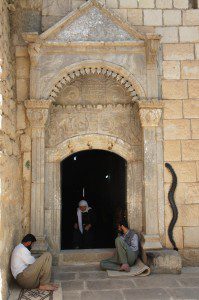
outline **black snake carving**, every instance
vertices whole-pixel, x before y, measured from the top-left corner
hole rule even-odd
[[[170,205],[171,205],[173,216],[168,228],[168,233],[171,244],[172,242],[173,248],[174,250],[178,251],[178,249],[174,240],[173,235],[173,230],[178,218],[178,211],[177,207],[175,203],[174,194],[176,189],[177,183],[177,177],[175,172],[171,165],[169,163],[165,163],[165,167],[169,170],[172,176],[172,183],[170,189],[168,193],[168,197]]]

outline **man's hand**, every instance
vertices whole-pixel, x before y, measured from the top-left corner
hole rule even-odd
[[[85,226],[85,230],[87,231],[91,228],[91,224],[89,224]]]
[[[76,229],[78,229],[78,224],[76,222],[74,225],[75,230]]]

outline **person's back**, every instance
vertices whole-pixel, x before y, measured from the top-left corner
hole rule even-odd
[[[15,247],[12,253],[11,260],[11,270],[14,277],[16,279],[18,274],[22,273],[28,266],[29,265],[34,263],[35,262],[35,258],[32,256],[31,255],[30,251],[21,243]]]

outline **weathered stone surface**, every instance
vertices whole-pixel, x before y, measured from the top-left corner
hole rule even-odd
[[[180,100],[165,100],[164,103],[164,119],[182,119],[183,116],[182,111],[182,101]]]
[[[182,265],[181,257],[180,256],[178,252],[173,250],[153,250],[155,251],[151,251],[147,252],[148,260],[152,272],[155,273],[170,273],[177,274],[181,273]]]
[[[199,237],[198,233],[199,231],[199,227],[184,227],[184,246],[187,248],[198,248],[199,246]]]
[[[199,139],[199,120],[197,119],[192,119],[191,122],[191,127],[192,139]]]
[[[195,44],[195,47],[196,59],[199,59],[199,43]]]
[[[199,25],[199,17],[198,19],[199,13],[199,9],[191,9],[193,10],[189,10],[183,11],[183,25]]]
[[[181,17],[181,11],[179,10],[165,10],[163,13],[163,19],[164,25],[171,26],[177,26],[181,25],[182,22]]]
[[[180,9],[185,9],[189,8],[189,0],[174,0],[173,3],[174,7]]]
[[[164,44],[165,43],[178,43],[178,28],[176,27],[157,27],[156,26],[155,31],[156,34],[160,34],[162,37],[160,42]]]
[[[172,8],[172,0],[156,0],[156,7],[159,8],[163,9]]]
[[[169,140],[184,139],[188,139],[191,137],[190,124],[190,120],[184,119],[180,119],[178,120],[164,120],[164,136],[165,140]]]
[[[23,104],[19,104],[17,107],[17,129],[25,129],[26,127],[26,120],[25,113],[25,109]]]
[[[187,91],[187,81],[185,80],[163,80],[162,83],[162,87],[163,99],[187,99],[188,96]]]
[[[143,17],[142,10],[140,9],[128,9],[127,14],[127,18],[129,22],[133,25],[142,25],[143,23]]]
[[[163,75],[165,79],[180,79],[180,62],[178,61],[164,61],[163,64]]]
[[[117,0],[107,0],[106,3],[106,5],[110,8],[119,8],[119,5]]]
[[[162,25],[162,10],[144,10],[144,25],[151,26],[158,26]]]
[[[107,279],[102,281],[98,280],[92,281],[87,281],[87,289],[91,290],[95,290],[112,289],[116,289],[129,288],[134,287],[134,286],[133,282],[129,279]]]
[[[163,55],[165,60],[193,60],[194,58],[194,45],[192,44],[167,44],[163,45]]]
[[[185,161],[189,161],[193,160],[194,161],[199,160],[199,140],[188,140],[186,141],[182,141],[182,159]]]
[[[129,8],[127,9],[132,8],[137,8],[138,4],[137,0],[121,0],[119,1],[120,5],[120,8]]]
[[[183,238],[183,231],[182,227],[176,227],[175,225],[174,229],[173,234],[174,241],[176,242],[176,247],[177,245],[178,249],[182,249],[184,247]],[[166,229],[166,247],[171,248],[173,248],[173,246],[170,241],[169,239],[168,232],[168,226]]]
[[[178,205],[178,213],[179,211],[178,219],[176,225],[177,226],[189,227],[194,226],[199,226],[199,221],[197,217],[197,216],[199,212],[199,204],[190,204],[188,210],[187,208],[187,204],[183,204],[185,205]],[[170,223],[172,216],[172,211],[170,210],[166,210],[165,220],[167,225]]]
[[[183,79],[199,79],[199,61],[195,61],[197,60],[193,61],[183,61],[181,64],[181,75]]]
[[[167,161],[180,161],[181,159],[181,145],[180,141],[172,140],[174,141],[164,141],[164,160]]]
[[[182,258],[183,267],[184,266],[199,266],[199,249],[197,248],[193,249],[181,249],[179,252]],[[197,290],[197,294],[198,296],[198,292]]]
[[[199,27],[187,27],[183,26],[185,27],[180,27],[179,30],[180,42],[198,42],[199,40]]]
[[[84,300],[90,300],[94,299],[99,300],[103,299],[118,300],[122,300],[123,298],[123,297],[120,291],[116,290],[118,291],[83,291],[81,295],[81,299]]]
[[[189,97],[192,98],[199,99],[199,80],[189,80],[188,83],[188,89]]]
[[[195,162],[173,162],[172,165],[177,175],[179,183],[180,182],[195,182],[196,180],[196,166]],[[171,176],[167,169],[165,167],[165,182],[171,182]]]
[[[195,100],[186,100],[188,101],[183,101],[183,109],[184,117],[187,118],[199,118],[199,101]]]
[[[185,193],[185,202],[186,204],[190,204],[199,203],[199,183],[188,183],[186,184]]]

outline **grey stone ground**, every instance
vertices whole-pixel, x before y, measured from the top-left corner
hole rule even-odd
[[[107,277],[107,273],[100,270],[98,265],[70,265],[72,266],[55,267],[53,270],[53,279],[57,281],[61,281],[63,296],[63,300],[116,300],[151,299],[193,299],[191,300],[199,299],[199,267],[191,267],[183,268],[182,275],[175,275],[153,274],[145,278],[131,277],[119,279],[111,279]]]

